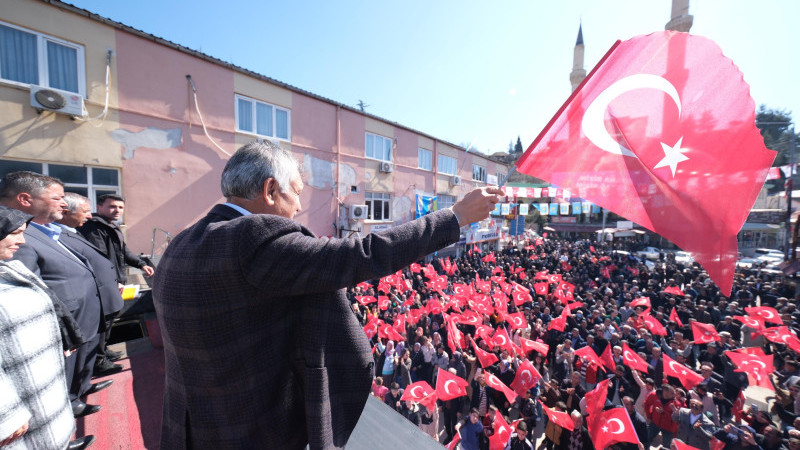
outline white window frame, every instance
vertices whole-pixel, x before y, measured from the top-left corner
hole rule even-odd
[[[441,194],[437,194],[437,209],[445,209],[453,206],[457,202],[457,197],[449,194],[443,194],[439,193]]]
[[[17,162],[42,165],[39,173],[50,176],[50,165],[60,166],[79,167],[86,169],[86,183],[72,183],[61,180],[64,184],[65,191],[69,192],[71,188],[77,188],[86,189],[92,210],[96,211],[96,191],[112,191],[117,194],[121,194],[121,173],[119,168],[98,166],[78,165],[58,163],[49,163],[37,161],[4,159],[3,161]],[[112,170],[117,172],[117,185],[106,185],[94,183],[92,169]]]
[[[482,166],[475,164],[473,164],[472,179],[473,181],[477,181],[481,182],[486,183],[487,173],[486,168]],[[476,178],[476,168],[478,171],[478,178]]]
[[[365,158],[367,159],[380,161],[387,162],[391,163],[393,159],[394,143],[393,139],[388,137],[369,132],[365,132]],[[376,158],[374,155],[374,151],[375,145],[373,145],[373,156],[369,156],[367,153],[368,149],[367,142],[369,137],[372,137],[374,143],[381,142],[380,150],[384,150],[384,142],[389,141],[389,155],[388,159],[382,158],[384,157]]]
[[[455,176],[457,171],[457,158],[445,155],[439,154],[437,160],[437,172],[441,174]],[[445,163],[452,161],[452,171],[447,170],[449,164]]]
[[[236,132],[243,133],[255,136],[284,141],[291,142],[292,135],[291,116],[291,110],[283,107],[235,93],[234,98],[235,127]],[[258,134],[257,129],[257,104],[262,104],[272,108],[272,127],[273,135]],[[239,115],[239,100],[247,101],[251,103],[251,111],[253,122],[253,130],[245,130],[240,128]],[[277,137],[277,110],[286,112],[287,116],[287,137]]]
[[[433,171],[433,164],[432,160],[433,152],[430,150],[419,147],[418,150],[418,168],[424,170],[429,171]],[[427,165],[424,163],[427,162]]]
[[[1,25],[36,36],[37,42],[38,82],[38,86],[50,87],[49,80],[49,73],[47,65],[47,42],[49,41],[63,46],[72,48],[76,50],[76,59],[78,92],[77,93],[86,98],[85,50],[83,45],[74,43],[22,27],[5,22],[0,21]],[[1,82],[24,87],[30,87],[32,84],[1,78]]]
[[[498,182],[499,183],[503,181],[506,176],[506,174],[501,172],[497,172],[496,174]]]
[[[365,192],[365,202],[368,206],[369,215],[368,216],[368,220],[378,222],[391,222],[391,194],[384,192]],[[374,202],[381,201],[382,203],[383,218],[375,218],[374,214],[375,214]]]

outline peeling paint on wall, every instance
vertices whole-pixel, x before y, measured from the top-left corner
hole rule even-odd
[[[414,219],[413,214],[416,212],[411,198],[407,197],[398,197],[393,200],[392,212],[393,222],[398,223],[403,223]]]
[[[303,157],[303,169],[307,176],[305,184],[319,189],[332,188],[334,184],[334,162],[316,158],[307,153]]]
[[[343,198],[350,194],[350,186],[357,185],[356,176],[356,172],[354,168],[350,166],[343,164],[339,166],[339,197]]]
[[[109,133],[113,139],[122,144],[125,149],[122,159],[133,159],[135,150],[141,147],[156,149],[160,150],[178,147],[181,143],[181,129],[161,129],[151,127],[138,132],[133,132],[119,128]]]

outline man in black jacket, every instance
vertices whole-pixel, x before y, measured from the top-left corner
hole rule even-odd
[[[82,226],[78,230],[89,242],[102,252],[105,257],[110,260],[114,267],[120,288],[127,282],[126,264],[141,269],[147,277],[153,276],[154,270],[144,260],[130,251],[126,246],[122,232],[117,222],[121,219],[124,208],[124,198],[116,194],[105,194],[98,198],[97,212]],[[94,373],[101,375],[107,375],[121,370],[122,366],[111,362],[120,358],[123,354],[109,350],[103,345],[103,353],[98,355]],[[109,330],[121,307],[115,311],[105,311],[103,319],[105,323],[105,329]],[[106,341],[110,334],[106,333]]]

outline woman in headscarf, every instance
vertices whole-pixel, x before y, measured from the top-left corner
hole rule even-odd
[[[18,261],[8,261],[25,241],[23,234],[32,216],[15,209],[0,206],[0,446],[4,449],[26,449],[31,448],[64,449],[70,445],[70,438],[76,428],[67,391],[61,333],[51,293],[42,281]]]
[[[394,380],[397,361],[396,360],[396,353],[393,341],[389,340],[386,345],[385,349],[378,362],[378,368],[380,369],[380,373],[385,385],[390,385]]]

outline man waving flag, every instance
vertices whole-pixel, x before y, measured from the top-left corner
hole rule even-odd
[[[548,181],[629,219],[665,237],[692,254],[726,295],[730,295],[737,254],[736,238],[762,186],[776,153],[766,148],[755,124],[755,105],[739,70],[721,51],[717,45],[706,38],[677,32],[659,32],[615,44],[545,128],[518,162],[519,171]]]

